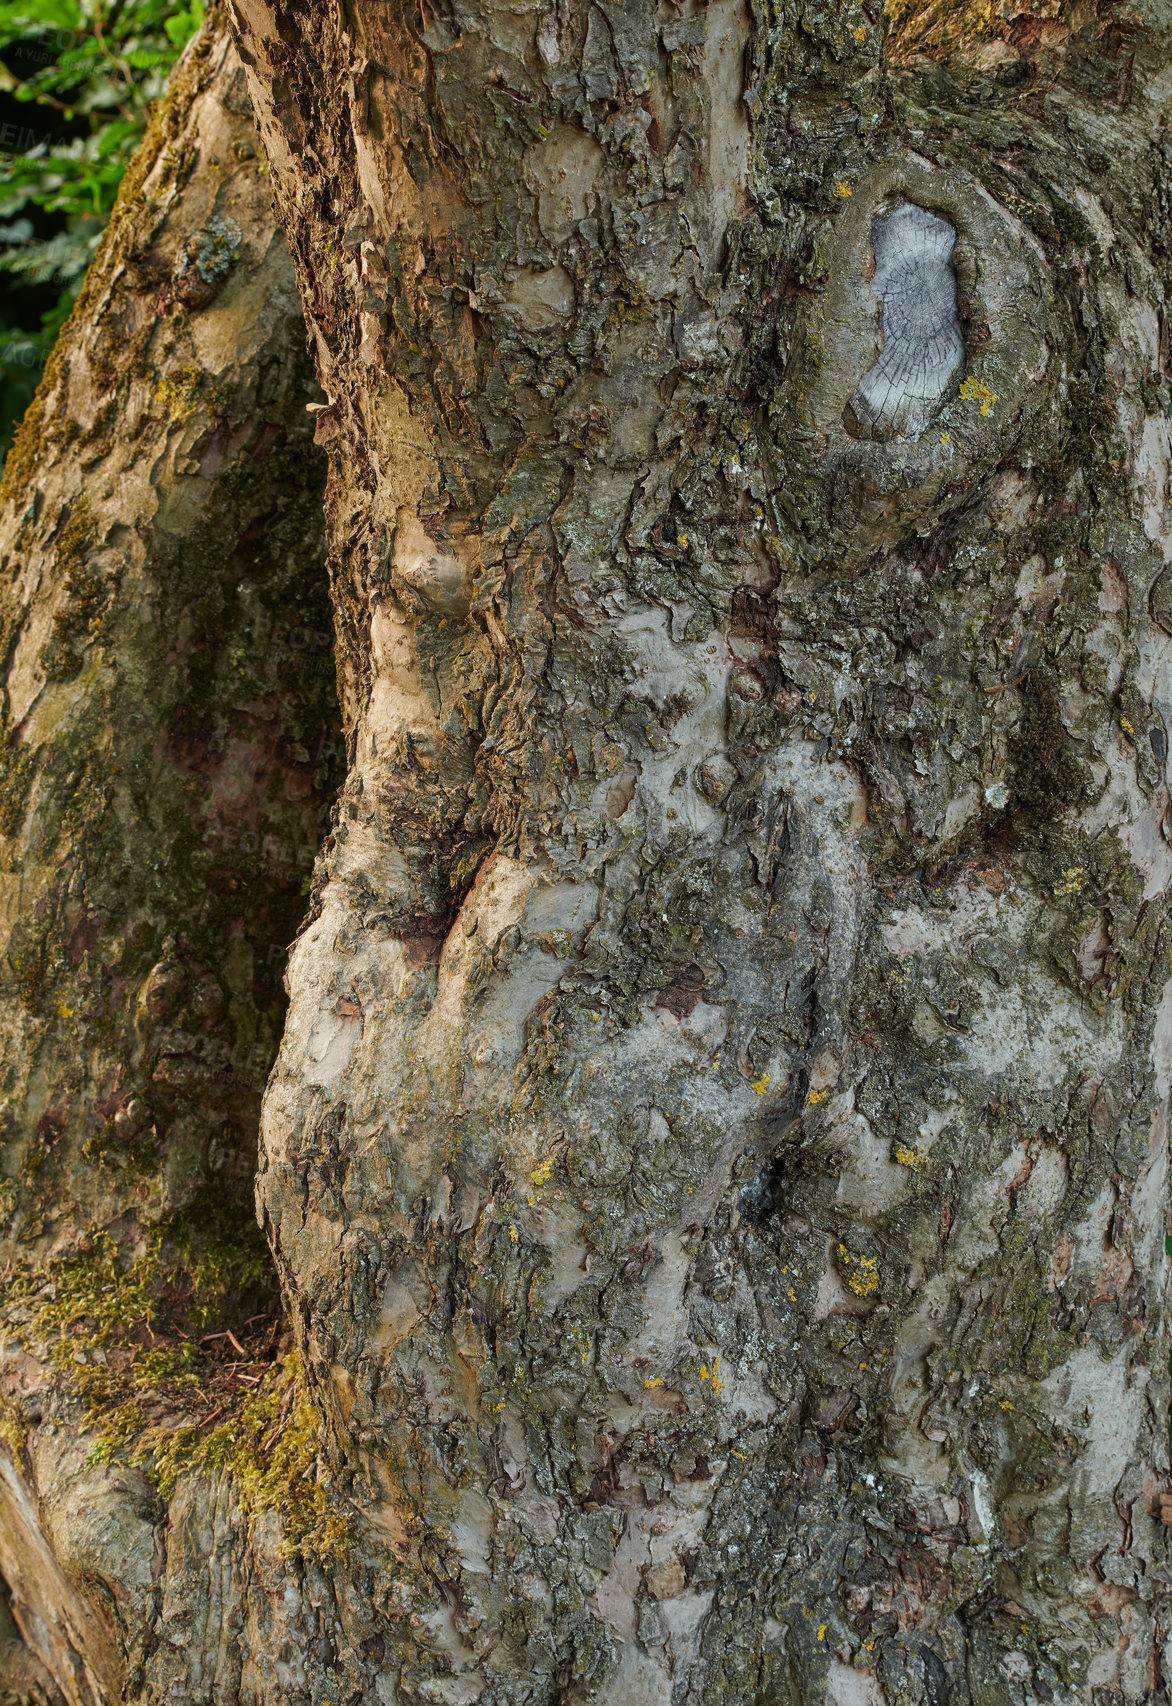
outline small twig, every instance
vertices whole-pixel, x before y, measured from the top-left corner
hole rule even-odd
[[[1003,692],[1020,684],[1028,674],[1031,666],[1029,664],[1016,675],[1000,683],[985,687],[984,691],[988,693],[998,693]]]
[[[241,1356],[245,1357],[249,1354],[230,1329],[219,1332],[202,1335],[200,1343],[223,1338],[229,1339],[234,1348],[239,1352]]]

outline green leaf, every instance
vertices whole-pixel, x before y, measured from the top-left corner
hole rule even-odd
[[[37,209],[36,239],[28,242],[27,221],[0,231],[0,276],[37,286],[52,282],[66,286],[56,309],[41,317],[34,308],[9,310],[0,321],[0,456],[6,450],[13,424],[26,407],[45,355],[70,309],[82,275],[114,203],[121,178],[143,132],[150,105],[164,90],[169,70],[206,15],[203,0],[186,5],[170,0],[123,0],[101,8],[101,36],[93,30],[93,8],[76,0],[0,0],[0,84],[9,96],[29,105],[29,128],[37,137],[27,152],[0,156],[0,221],[20,223],[20,216]],[[55,139],[66,123],[74,133],[69,139]]]

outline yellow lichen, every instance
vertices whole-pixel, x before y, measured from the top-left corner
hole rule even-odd
[[[846,1275],[848,1285],[857,1296],[865,1297],[879,1289],[878,1264],[876,1259],[861,1255],[852,1257],[844,1244],[840,1243],[838,1247],[839,1261],[845,1269],[855,1269]]]
[[[992,412],[992,408],[998,399],[998,394],[992,391],[984,380],[973,377],[969,377],[962,381],[959,388],[959,395],[962,400],[978,402],[980,411],[983,416],[989,416]]]
[[[1053,885],[1053,892],[1056,899],[1080,893],[1084,885],[1085,869],[1080,866],[1064,868],[1059,881]]]
[[[206,376],[198,367],[187,367],[165,375],[156,388],[156,398],[172,415],[179,417],[192,413],[202,398],[207,386]]]
[[[760,1078],[752,1081],[752,1087],[758,1095],[763,1094],[771,1081],[768,1074],[763,1074]]]
[[[915,1168],[921,1168],[929,1164],[929,1155],[918,1149],[913,1149],[901,1144],[896,1146],[895,1157],[900,1165]]]
[[[849,198],[852,194],[851,186],[846,180],[840,180],[835,183],[833,191],[835,198],[840,199],[844,199]]]

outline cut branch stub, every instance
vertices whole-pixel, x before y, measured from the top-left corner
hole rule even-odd
[[[872,170],[851,187],[824,262],[825,289],[810,300],[801,348],[804,375],[792,370],[789,403],[798,418],[792,424],[825,483],[836,552],[852,563],[881,543],[908,537],[972,494],[975,484],[1003,458],[1042,399],[1048,362],[1045,259],[1037,242],[981,185],[960,170],[937,168],[912,153]]]
[[[965,349],[960,326],[953,258],[957,232],[950,222],[902,199],[892,209],[878,213],[871,230],[875,270],[871,285],[882,316],[882,349],[878,360],[865,374],[848,405],[848,416],[853,415],[859,436],[918,438],[928,425],[964,361]]]

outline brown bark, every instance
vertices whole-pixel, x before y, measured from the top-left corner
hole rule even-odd
[[[294,277],[274,215],[240,66],[217,13],[184,59],[130,173],[104,245],[6,465],[1,526],[4,739],[0,796],[0,1237],[3,1277],[0,1371],[0,1566],[25,1646],[9,1642],[0,1665],[4,1701],[35,1699],[46,1666],[70,1706],[134,1697],[134,1666],[158,1635],[164,1585],[151,1559],[175,1555],[156,1490],[140,1467],[94,1465],[88,1454],[140,1456],[143,1442],[237,1413],[282,1331],[278,1298],[253,1208],[257,1110],[283,1019],[282,962],[300,917],[341,754],[320,509],[324,469],[312,442],[313,382]],[[243,1339],[242,1355],[202,1333],[227,1326]]]

